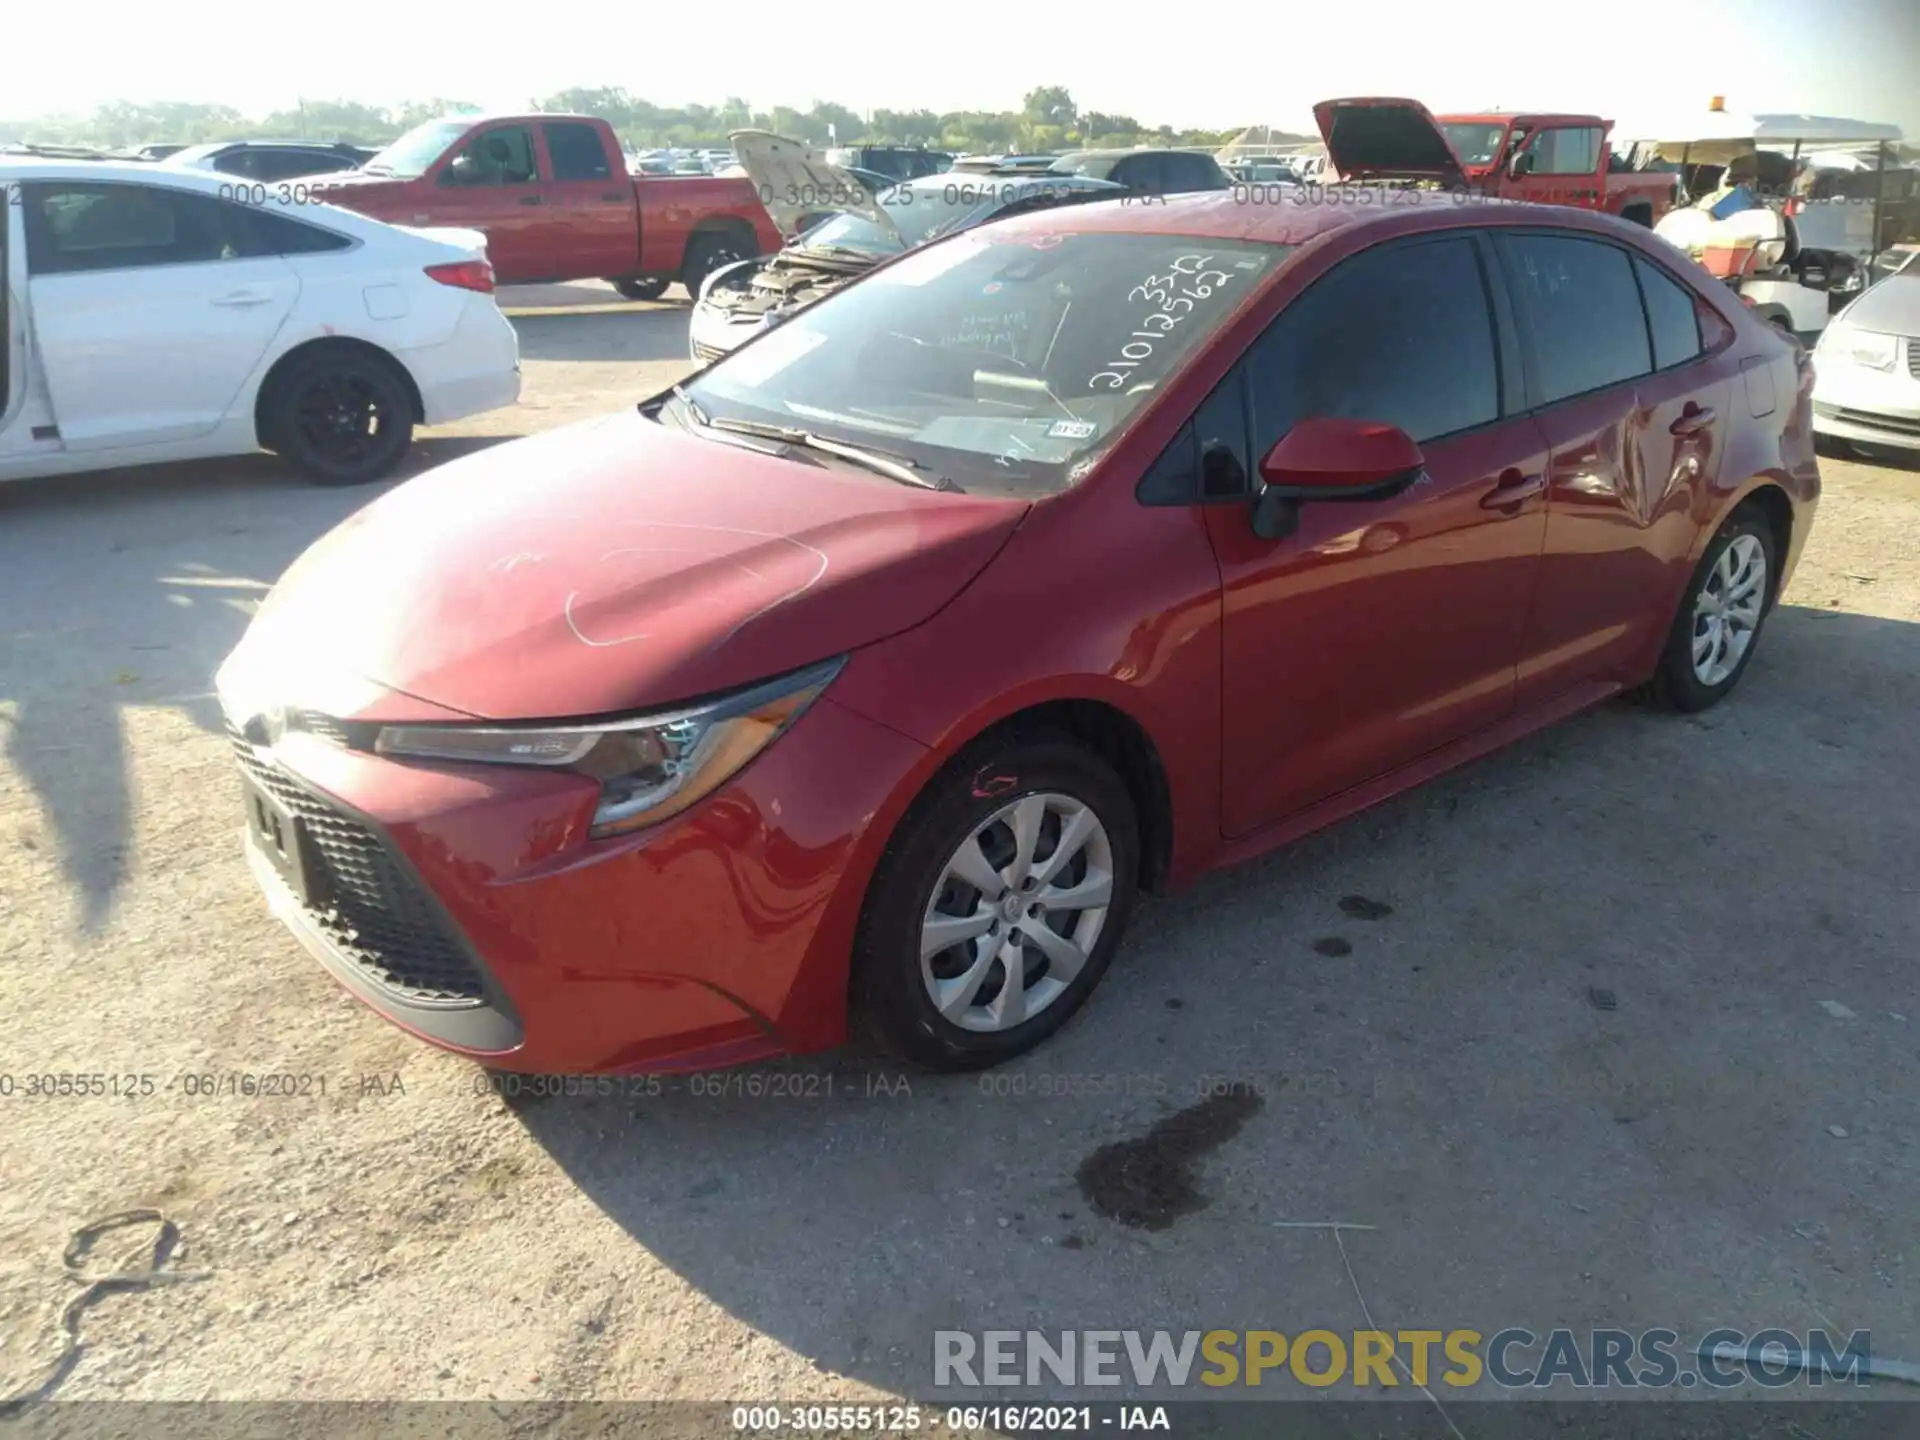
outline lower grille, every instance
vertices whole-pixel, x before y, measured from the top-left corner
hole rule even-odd
[[[299,785],[259,755],[241,733],[228,730],[242,770],[265,789],[296,819],[303,848],[312,858],[319,894],[305,907],[307,915],[339,954],[370,978],[403,999],[481,1004],[485,991],[479,971],[435,903],[372,830]]]
[[[694,341],[691,346],[695,357],[702,364],[711,363],[723,357],[727,352],[716,346]]]
[[[1920,337],[1907,337],[1904,342],[1907,358],[1908,369],[1911,376],[1916,379],[1920,379]]]

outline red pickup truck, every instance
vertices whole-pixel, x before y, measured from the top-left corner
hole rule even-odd
[[[1395,179],[1425,180],[1493,197],[1603,210],[1651,228],[1675,203],[1677,175],[1615,169],[1609,138],[1613,122],[1592,115],[1488,113],[1434,116],[1419,102],[1405,98],[1366,97],[1322,101],[1315,108],[1315,117],[1327,147],[1329,164],[1346,180]]]
[[[566,114],[455,116],[430,121],[401,136],[357,170],[314,180],[307,187],[324,200],[394,224],[469,228],[483,232],[498,284],[548,283],[588,278],[607,278],[628,299],[654,299],[676,280],[695,294],[707,274],[723,265],[779,250],[782,240],[746,178],[630,176],[617,137],[604,119]]]

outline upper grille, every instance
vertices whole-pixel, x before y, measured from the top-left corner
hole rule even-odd
[[[1915,379],[1920,379],[1920,337],[1907,337],[1904,342],[1909,372]]]
[[[296,820],[303,849],[311,856],[319,884],[305,911],[336,950],[376,982],[404,998],[479,1004],[485,995],[481,975],[433,901],[372,830],[289,779],[280,769],[261,759],[244,735],[230,727],[229,734],[243,771],[268,791]]]
[[[696,341],[692,341],[692,348],[695,358],[703,364],[710,363],[723,357],[727,352],[719,347]]]

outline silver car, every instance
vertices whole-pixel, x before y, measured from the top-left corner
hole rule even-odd
[[[1920,250],[1902,256],[1896,272],[1867,289],[1828,324],[1817,345],[1814,357],[1813,425],[1816,434],[1862,446],[1920,452]]]

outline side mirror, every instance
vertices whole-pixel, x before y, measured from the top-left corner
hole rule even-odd
[[[441,176],[441,184],[473,184],[478,174],[478,168],[475,161],[470,155],[462,154],[451,161]]]
[[[1380,422],[1334,417],[1303,419],[1284,435],[1260,462],[1261,488],[1256,496],[1252,518],[1253,531],[1261,538],[1276,541],[1292,531],[1300,504],[1310,501],[1374,501],[1389,498],[1413,485],[1424,474],[1424,456],[1417,443],[1400,428]]]

